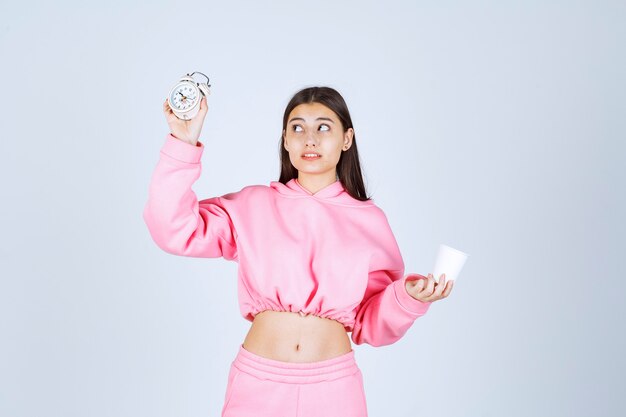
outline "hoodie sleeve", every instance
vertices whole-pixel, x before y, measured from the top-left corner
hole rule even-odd
[[[201,156],[205,146],[200,142],[193,146],[168,134],[160,152],[160,158],[153,173],[149,188],[148,199],[143,212],[143,218],[155,243],[166,252],[180,256],[215,258],[222,257],[228,260],[238,261],[237,246],[237,234],[226,206],[236,200],[237,192],[218,197],[213,197],[199,201],[191,186],[199,178],[201,171]]]
[[[385,222],[380,228],[377,238],[380,246],[375,250],[371,260],[367,286],[364,297],[357,310],[354,325],[351,336],[352,341],[358,345],[365,343],[378,347],[394,343],[404,336],[415,320],[426,313],[431,303],[417,300],[408,293],[405,286],[408,277],[426,277],[416,274],[404,276],[404,263],[395,238],[385,218]]]

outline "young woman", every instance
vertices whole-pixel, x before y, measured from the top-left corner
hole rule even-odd
[[[337,91],[328,87],[310,87],[297,92],[285,108],[280,146],[281,171],[279,180],[266,185],[248,185],[239,191],[199,201],[190,186],[200,177],[204,144],[198,140],[207,110],[206,98],[202,100],[198,116],[190,121],[179,120],[172,112],[166,100],[163,110],[171,131],[166,137],[150,184],[148,200],[143,215],[152,237],[159,247],[171,254],[195,257],[221,257],[238,263],[238,293],[241,315],[253,324],[231,365],[221,416],[366,417],[367,413],[362,374],[356,363],[350,340],[356,344],[389,345],[400,339],[417,318],[425,314],[432,302],[447,297],[451,291],[453,281],[446,283],[444,274],[437,284],[432,275],[404,274],[404,263],[386,216],[366,194],[360,166],[354,129],[346,103]]]

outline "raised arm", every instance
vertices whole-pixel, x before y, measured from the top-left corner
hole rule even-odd
[[[236,199],[237,192],[218,197],[213,197],[199,201],[191,186],[199,178],[201,171],[201,156],[205,146],[199,141],[194,145],[176,138],[172,134],[168,134],[160,152],[160,157],[153,174],[149,188],[149,196],[143,212],[143,217],[153,239],[160,248],[169,253],[182,256],[215,258],[220,257],[237,261],[237,234],[227,208],[229,202]]]

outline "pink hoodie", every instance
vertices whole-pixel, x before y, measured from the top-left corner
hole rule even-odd
[[[151,180],[148,199],[143,216],[153,239],[162,250],[175,255],[212,258],[219,257],[238,262],[238,296],[241,315],[251,322],[256,314],[267,309],[312,314],[341,322],[355,344],[367,343],[373,346],[389,345],[400,339],[417,318],[425,314],[431,303],[413,299],[405,289],[405,280],[414,274],[404,276],[404,263],[396,241],[383,211],[371,201],[360,201],[350,197],[339,180],[312,194],[293,179],[284,184],[275,180],[268,185],[252,185],[235,192],[199,201],[190,186],[200,177],[204,144],[191,145],[168,134]]]

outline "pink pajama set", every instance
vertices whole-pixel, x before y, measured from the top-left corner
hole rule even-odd
[[[251,322],[258,313],[267,310],[296,312],[305,315],[311,314],[341,322],[355,344],[388,345],[400,340],[417,318],[426,313],[431,303],[413,299],[404,288],[406,280],[425,278],[417,274],[404,275],[404,261],[385,214],[373,201],[359,201],[348,194],[339,180],[314,193],[301,186],[295,178],[284,184],[275,180],[268,185],[249,185],[238,191],[199,201],[191,186],[201,175],[201,158],[205,145],[200,141],[195,147],[168,134],[152,177],[143,216],[154,242],[164,251],[181,256],[215,258],[221,257],[238,263],[238,300],[242,317]],[[240,347],[230,369],[222,413],[223,417],[272,416],[367,417],[362,375],[355,361],[354,351],[327,360],[305,363],[283,362],[259,356]]]

